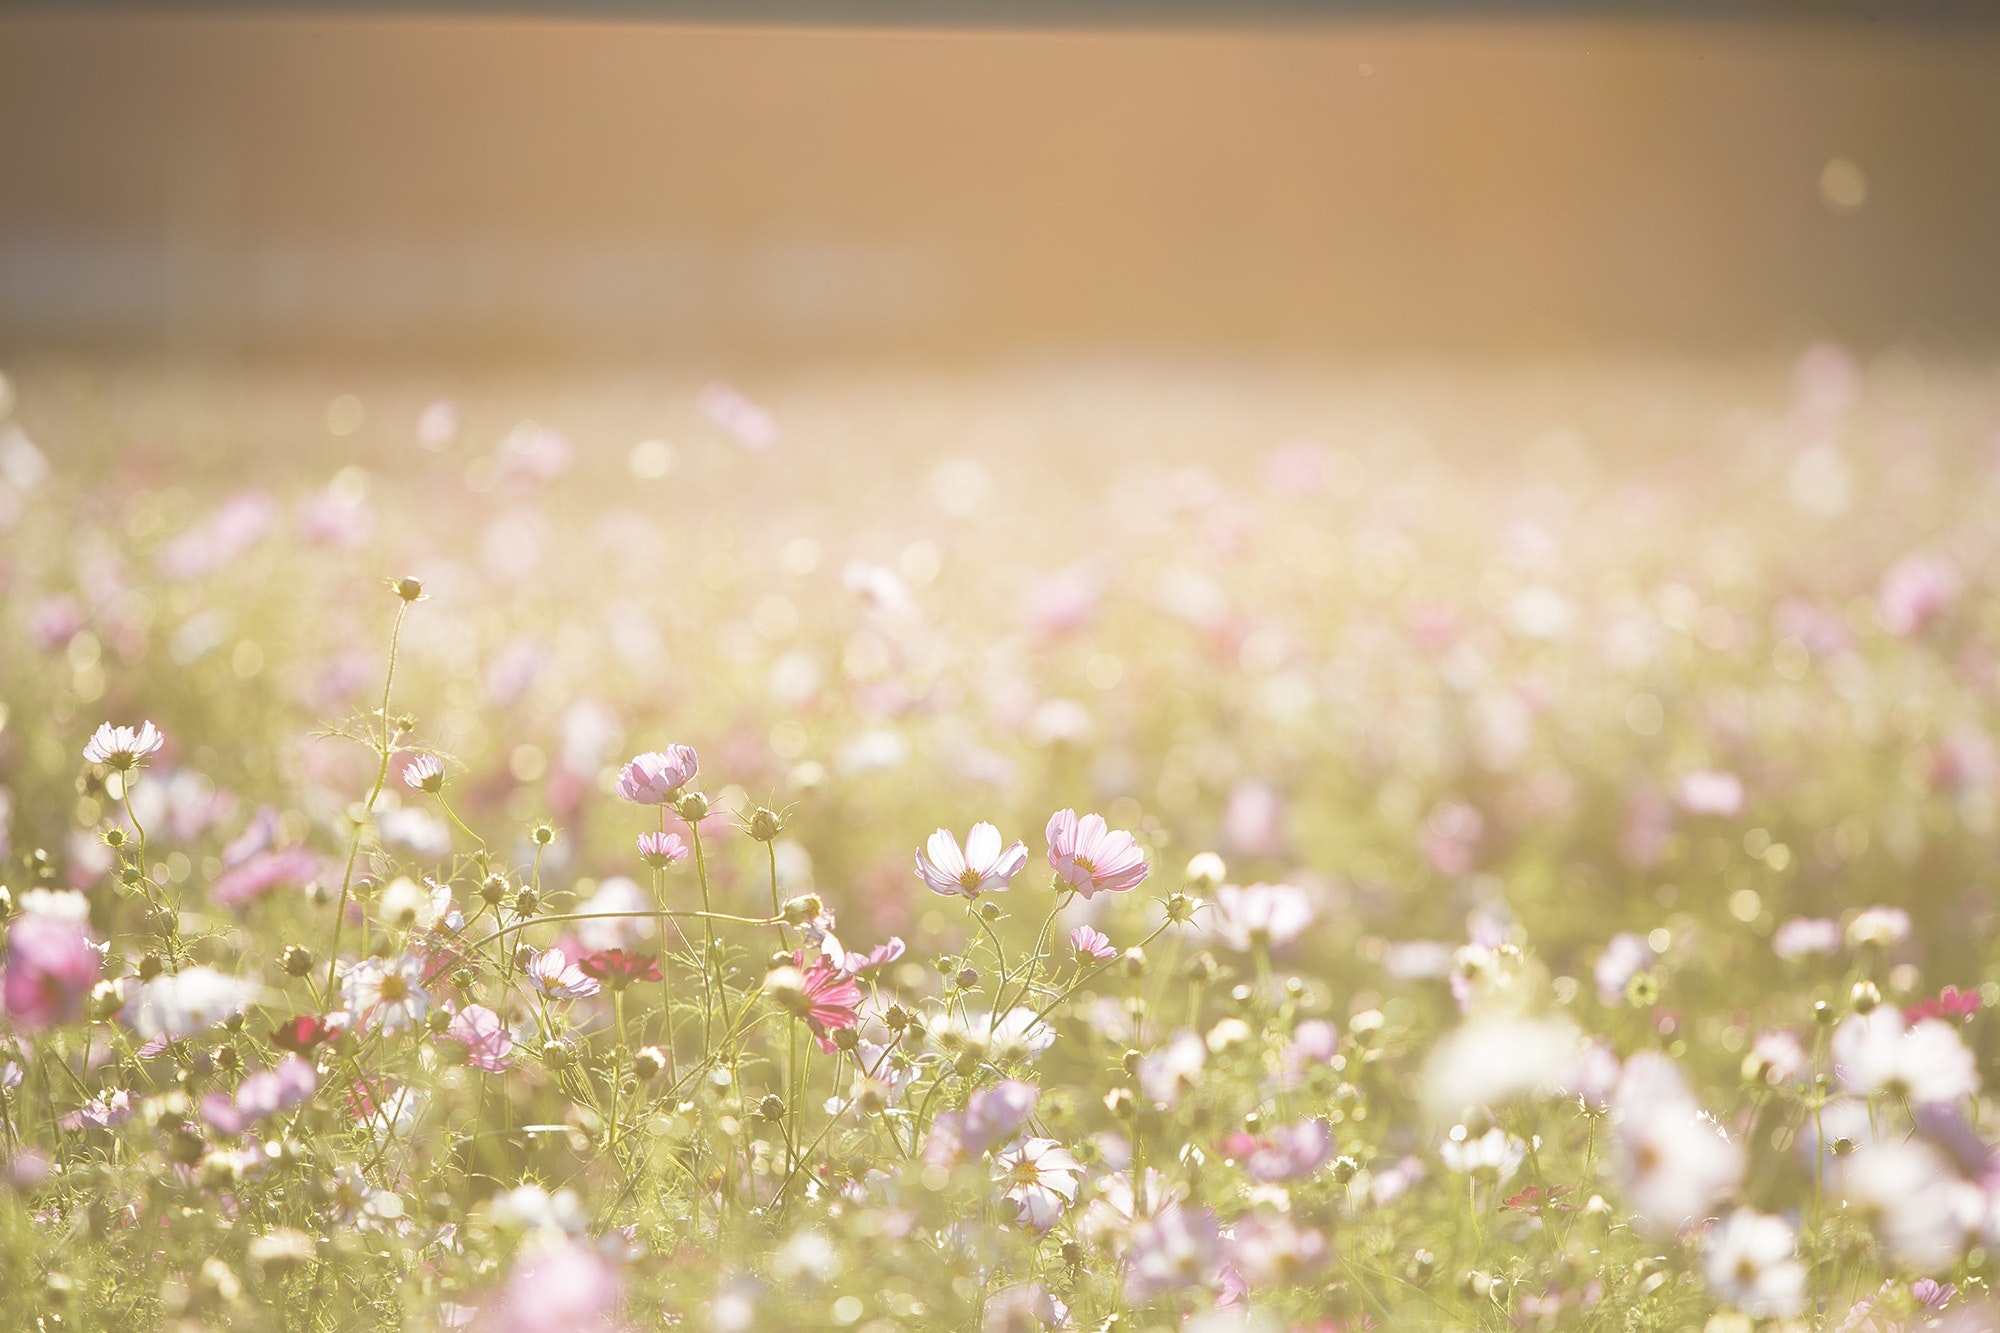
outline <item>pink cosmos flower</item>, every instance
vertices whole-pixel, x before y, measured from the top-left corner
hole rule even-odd
[[[577,1333],[612,1329],[619,1295],[618,1273],[604,1257],[585,1245],[566,1240],[554,1248],[541,1250],[517,1266],[494,1303],[475,1320],[474,1327],[481,1333]]]
[[[82,753],[87,762],[102,764],[121,770],[131,769],[141,759],[159,751],[164,746],[164,737],[151,721],[144,721],[138,728],[115,726],[107,722],[99,726]]]
[[[1049,862],[1058,877],[1086,899],[1101,891],[1125,892],[1137,887],[1151,870],[1133,835],[1123,830],[1111,831],[1103,817],[1094,813],[1079,818],[1072,809],[1055,812],[1046,828]]]
[[[570,961],[560,947],[534,953],[525,971],[528,982],[540,993],[551,998],[569,999],[582,998],[598,994],[601,988],[600,982],[586,975],[579,965]]]
[[[916,873],[935,894],[975,899],[983,892],[1009,889],[1011,880],[1025,865],[1029,854],[1020,840],[1003,850],[1000,833],[994,825],[982,822],[971,827],[962,852],[955,837],[946,829],[937,829],[916,857]]]
[[[845,974],[851,977],[865,974],[897,961],[903,957],[906,950],[905,942],[899,937],[892,936],[889,940],[864,954],[851,952],[844,953],[838,960],[838,967]]]
[[[474,1004],[460,1010],[441,1037],[445,1040],[463,1044],[466,1049],[466,1062],[469,1067],[489,1072],[501,1072],[513,1066],[513,1038],[496,1013],[486,1006]]]
[[[581,959],[578,965],[586,975],[620,990],[638,981],[659,981],[661,977],[658,958],[653,955],[636,954],[619,948],[598,951]]]
[[[30,1032],[75,1020],[82,1015],[85,1002],[101,973],[102,957],[79,924],[54,917],[30,914],[16,918],[7,931],[7,962],[0,978],[0,1005],[20,1030]]]
[[[647,866],[658,869],[680,862],[689,855],[689,848],[677,833],[657,831],[648,831],[637,836],[637,848],[640,858]]]
[[[233,1136],[263,1120],[303,1104],[318,1087],[318,1073],[311,1063],[294,1055],[284,1058],[274,1069],[249,1075],[240,1083],[234,1098],[222,1093],[210,1093],[202,1101],[202,1117],[221,1134]]]
[[[437,755],[429,753],[416,753],[408,759],[402,770],[402,780],[409,789],[435,793],[442,789],[445,777],[445,768],[443,762]]]
[[[1290,1126],[1281,1126],[1259,1137],[1240,1130],[1228,1136],[1224,1144],[1224,1152],[1240,1161],[1247,1176],[1260,1182],[1271,1183],[1295,1179],[1312,1174],[1330,1158],[1332,1149],[1332,1136],[1325,1120],[1309,1119]]]
[[[221,905],[235,907],[259,898],[281,885],[306,885],[320,873],[321,865],[319,857],[305,846],[294,846],[282,850],[253,852],[240,862],[224,870],[210,885],[209,894],[211,901]]]
[[[783,1008],[810,1026],[824,1051],[830,1054],[837,1049],[828,1036],[830,1031],[857,1026],[862,993],[857,983],[827,956],[817,957],[809,967],[803,964],[803,955],[795,953],[792,965],[774,969],[766,978],[765,991]]]
[[[1189,1286],[1207,1283],[1216,1273],[1220,1234],[1213,1214],[1206,1208],[1178,1207],[1162,1211],[1134,1224],[1128,1253],[1124,1295],[1133,1305],[1149,1303],[1157,1297]]]
[[[77,1131],[88,1127],[103,1129],[111,1128],[129,1119],[131,1114],[130,1094],[126,1089],[108,1090],[61,1118],[60,1125],[64,1130]]]
[[[1078,954],[1099,961],[1106,961],[1116,956],[1118,951],[1105,935],[1087,924],[1071,931],[1069,938],[1072,949]]]
[[[1925,1019],[1949,1020],[1962,1023],[1970,1020],[1981,1009],[1982,1001],[1978,992],[1963,990],[1947,984],[1937,996],[1904,1008],[1905,1019],[1912,1024]]]
[[[1010,1079],[974,1094],[969,1098],[963,1114],[962,1144],[969,1152],[980,1152],[1011,1137],[1027,1124],[1039,1100],[1040,1089],[1035,1085],[1018,1080]]]
[[[618,781],[618,793],[626,800],[641,804],[660,805],[667,803],[697,775],[698,758],[694,748],[684,744],[673,744],[662,752],[647,752],[636,756],[622,768]]]
[[[1318,1230],[1298,1226],[1285,1216],[1255,1213],[1238,1220],[1225,1247],[1228,1263],[1250,1287],[1298,1282],[1325,1263],[1330,1253],[1325,1235]]]

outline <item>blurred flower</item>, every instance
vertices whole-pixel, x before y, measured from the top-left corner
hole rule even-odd
[[[693,747],[683,744],[673,744],[665,752],[647,752],[634,757],[620,772],[617,792],[626,800],[641,804],[664,805],[697,775],[698,759]]]
[[[1310,900],[1302,890],[1292,885],[1256,883],[1245,887],[1226,883],[1216,888],[1207,925],[1220,944],[1245,953],[1260,948],[1281,948],[1297,939],[1314,920]]]
[[[522,1257],[495,1300],[474,1322],[475,1333],[547,1333],[613,1329],[621,1287],[617,1272],[605,1258],[585,1245],[568,1240]]]
[[[1831,1044],[1836,1078],[1843,1088],[1862,1096],[1884,1095],[1894,1100],[1922,1103],[1950,1102],[1974,1095],[1980,1090],[1976,1059],[1950,1024],[1928,1018],[1909,1025],[1895,1007],[1881,1004],[1865,1014],[1851,1014],[1835,1029]]]
[[[322,871],[320,856],[303,846],[293,846],[281,850],[252,852],[222,871],[209,885],[209,899],[218,905],[236,907],[263,897],[273,889],[283,885],[303,886],[309,883]]]
[[[572,914],[585,918],[575,923],[576,936],[586,950],[593,952],[619,948],[632,949],[638,941],[651,938],[656,930],[652,917],[657,905],[636,882],[626,876],[611,876],[603,880],[589,898],[576,905]]]
[[[151,721],[145,721],[138,727],[115,726],[109,723],[101,724],[83,751],[83,757],[89,762],[103,764],[119,770],[130,770],[138,761],[159,751],[164,746],[164,737]]]
[[[1736,1210],[1711,1234],[1705,1245],[1704,1270],[1711,1290],[1723,1302],[1754,1318],[1789,1318],[1800,1314],[1806,1302],[1807,1273],[1798,1256],[1796,1230],[1785,1220],[1744,1208]]]
[[[1977,1188],[1955,1175],[1935,1150],[1917,1139],[1862,1142],[1853,1152],[1829,1163],[1834,1187],[1850,1214],[1870,1223],[1889,1252],[1898,1260],[1918,1270],[1940,1271],[1951,1266],[1959,1256],[1967,1237],[1966,1213],[1982,1213],[1986,1204]]]
[[[1957,986],[1947,985],[1935,996],[1904,1008],[1904,1018],[1912,1024],[1925,1019],[1936,1019],[1962,1023],[1968,1021],[1978,1013],[1982,1006],[1981,995],[1976,991],[1960,990]]]
[[[1791,918],[1779,925],[1772,937],[1772,950],[1779,959],[1790,960],[1809,955],[1830,955],[1841,947],[1842,933],[1838,922],[1822,918]]]
[[[1478,1136],[1467,1136],[1464,1126],[1456,1126],[1439,1147],[1439,1156],[1450,1169],[1497,1183],[1508,1181],[1518,1170],[1525,1157],[1526,1143],[1495,1125]]]
[[[470,1067],[489,1072],[501,1072],[513,1066],[513,1038],[496,1013],[485,1006],[474,1004],[461,1009],[441,1036],[445,1040],[462,1044],[466,1049],[466,1062]]]
[[[134,989],[123,1010],[124,1021],[144,1039],[163,1037],[177,1041],[213,1027],[253,1004],[262,989],[253,982],[202,965],[154,978]]]
[[[769,411],[752,402],[727,383],[716,381],[705,385],[697,396],[697,406],[705,417],[743,447],[753,452],[766,452],[778,442],[780,433],[776,419]]]
[[[1079,820],[1074,811],[1066,808],[1053,815],[1047,825],[1048,859],[1057,876],[1087,899],[1102,891],[1124,892],[1139,886],[1151,870],[1135,838],[1129,832],[1110,830],[1102,816],[1092,813]]]
[[[441,791],[445,781],[445,767],[438,755],[427,753],[417,753],[407,760],[402,771],[402,781],[411,789],[434,793]]]
[[[1907,938],[1911,929],[1911,922],[1908,912],[1900,908],[1884,906],[1875,906],[1861,910],[1849,923],[1846,929],[1846,939],[1851,948],[1873,947],[1887,948]]]
[[[983,892],[1008,890],[1012,878],[1025,866],[1029,855],[1024,844],[1018,840],[1003,850],[1001,835],[994,825],[984,822],[973,825],[966,838],[963,853],[953,835],[947,829],[937,829],[916,856],[916,872],[933,893],[975,899]]]
[[[1595,963],[1593,974],[1600,1003],[1612,1005],[1624,1002],[1627,987],[1633,977],[1650,969],[1655,956],[1645,938],[1630,932],[1622,932],[1613,937]]]
[[[1692,814],[1729,818],[1741,813],[1745,799],[1743,783],[1734,773],[1706,770],[1685,774],[1675,786],[1675,799],[1684,810]]]
[[[319,1076],[313,1065],[294,1054],[283,1059],[270,1071],[254,1073],[243,1079],[233,1098],[221,1093],[209,1093],[202,1101],[202,1117],[221,1134],[235,1135],[271,1116],[296,1108],[310,1098],[318,1086]]]
[[[636,954],[621,948],[611,948],[592,953],[579,960],[578,967],[588,976],[617,990],[625,989],[636,982],[661,980],[658,956],[647,954]]]
[[[28,1033],[75,1020],[83,1015],[84,1003],[101,974],[102,956],[78,923],[49,915],[31,913],[20,916],[7,928],[5,970],[0,972],[0,1002],[16,1027]]]
[[[1742,1151],[1695,1102],[1678,1068],[1663,1055],[1643,1051],[1628,1059],[1613,1100],[1616,1169],[1637,1230],[1650,1237],[1670,1236],[1688,1221],[1699,1218],[1712,1201],[1740,1181],[1743,1168]]]
[[[1325,1119],[1313,1118],[1276,1128],[1259,1137],[1240,1130],[1225,1138],[1224,1152],[1238,1160],[1250,1179],[1268,1183],[1297,1179],[1312,1174],[1330,1158],[1332,1151],[1332,1135]]]
[[[1134,1224],[1126,1257],[1125,1297],[1134,1305],[1144,1304],[1176,1290],[1207,1283],[1215,1275],[1219,1254],[1219,1234],[1213,1214],[1206,1209],[1182,1206],[1161,1211]]]
[[[1245,1281],[1253,1287],[1304,1282],[1327,1261],[1331,1251],[1324,1234],[1315,1228],[1300,1226],[1285,1216],[1255,1213],[1238,1220],[1222,1247],[1228,1263],[1242,1274]]]
[[[1905,637],[1918,633],[1935,617],[1955,603],[1960,591],[1960,578],[1957,568],[1947,559],[1936,554],[1914,553],[1901,558],[1884,573],[1878,593],[1879,614],[1882,625],[1891,634]]]
[[[1436,1044],[1424,1063],[1424,1100],[1434,1115],[1441,1117],[1459,1114],[1469,1107],[1498,1106],[1518,1098],[1545,1093],[1575,1067],[1580,1039],[1576,1027],[1561,1018],[1536,1018],[1481,1011]]]
[[[1140,1058],[1136,1073],[1139,1084],[1147,1097],[1157,1105],[1168,1108],[1177,1106],[1184,1091],[1193,1086],[1207,1063],[1207,1046],[1196,1033],[1185,1029],[1176,1033],[1164,1047]]]

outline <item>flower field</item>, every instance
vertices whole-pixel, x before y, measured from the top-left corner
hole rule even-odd
[[[507,378],[30,365],[0,388],[0,1328],[753,1330],[1974,1329],[2000,1328],[2000,1111],[1991,1097],[2000,791],[2000,401],[1990,365],[1814,346],[1792,361],[1291,371],[1064,364],[984,372],[796,374],[740,384],[609,373]]]

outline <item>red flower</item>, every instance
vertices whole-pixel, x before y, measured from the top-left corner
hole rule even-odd
[[[273,1043],[283,1049],[302,1055],[309,1052],[320,1043],[338,1038],[346,1029],[346,1024],[333,1018],[307,1014],[295,1017],[279,1024],[272,1034]]]
[[[1983,1006],[1977,991],[1962,990],[1947,984],[1937,996],[1906,1008],[1904,1012],[1906,1021],[1913,1023],[1925,1019],[1940,1019],[1959,1022],[1969,1021]]]
[[[611,948],[585,956],[577,964],[585,974],[616,989],[622,989],[637,981],[659,981],[662,976],[656,956],[638,954],[618,948]]]
[[[1550,1212],[1560,1213],[1568,1211],[1568,1206],[1559,1202],[1561,1196],[1569,1192],[1568,1187],[1556,1186],[1544,1191],[1541,1187],[1529,1186],[1509,1197],[1501,1206],[1505,1209],[1538,1216],[1545,1208]]]

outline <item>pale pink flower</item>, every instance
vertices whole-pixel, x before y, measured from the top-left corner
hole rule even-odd
[[[1594,976],[1599,1002],[1610,1006],[1623,1001],[1628,985],[1634,976],[1651,969],[1655,956],[1645,938],[1632,932],[1621,932],[1612,938],[1594,965]]]
[[[905,942],[900,938],[892,936],[889,940],[865,953],[843,952],[838,962],[839,970],[851,977],[865,974],[902,959],[906,950]]]
[[[1325,1119],[1313,1118],[1273,1129],[1259,1137],[1238,1129],[1224,1141],[1224,1151],[1241,1164],[1246,1175],[1257,1181],[1271,1183],[1295,1179],[1312,1174],[1330,1158],[1333,1140]]]
[[[1217,888],[1210,909],[1209,928],[1220,943],[1236,951],[1281,947],[1297,939],[1312,922],[1314,913],[1305,892],[1292,885],[1258,883],[1247,886],[1224,884]]]
[[[524,973],[532,988],[549,998],[575,999],[599,994],[601,983],[585,975],[579,966],[568,958],[560,947],[534,953]]]
[[[305,886],[315,878],[322,868],[319,856],[306,847],[300,845],[274,851],[256,851],[224,870],[209,886],[209,899],[216,904],[233,907],[258,899],[281,885]]]
[[[361,1025],[391,1034],[420,1025],[429,1007],[430,996],[422,985],[422,960],[408,954],[393,958],[369,958],[350,966],[341,977],[342,1005]]]
[[[1298,1226],[1285,1216],[1255,1213],[1238,1220],[1224,1248],[1227,1264],[1238,1271],[1250,1287],[1299,1282],[1324,1265],[1329,1256],[1329,1246],[1322,1231]]]
[[[481,1313],[474,1326],[482,1333],[582,1333],[613,1328],[620,1289],[618,1274],[604,1257],[585,1245],[566,1240],[552,1248],[540,1250],[518,1265],[491,1307]]]
[[[1193,1032],[1185,1029],[1177,1033],[1164,1047],[1145,1056],[1138,1062],[1137,1077],[1146,1096],[1158,1105],[1169,1108],[1177,1106],[1183,1092],[1194,1084],[1205,1066],[1208,1051],[1201,1038]]]
[[[1838,922],[1824,918],[1791,918],[1779,925],[1772,935],[1772,950],[1779,959],[1792,960],[1809,955],[1831,955],[1841,947],[1842,933]]]
[[[969,1098],[963,1116],[962,1143],[968,1151],[977,1152],[1009,1138],[1019,1131],[1033,1114],[1041,1092],[1037,1086],[1019,1080],[1009,1079],[975,1093]]]
[[[689,854],[688,846],[676,832],[648,831],[637,836],[637,849],[641,860],[649,867],[659,869],[686,859]]]
[[[916,856],[916,873],[935,894],[976,899],[982,892],[1008,890],[1011,880],[1025,865],[1029,854],[1020,840],[1003,849],[1001,835],[994,825],[984,822],[973,825],[966,838],[963,851],[949,830],[938,828]]]
[[[698,758],[694,748],[684,744],[673,744],[662,752],[648,752],[637,755],[622,768],[618,781],[618,793],[626,800],[641,804],[661,805],[667,803],[697,775]]]
[[[1135,1224],[1128,1249],[1125,1288],[1126,1300],[1138,1306],[1158,1297],[1189,1286],[1205,1284],[1216,1275],[1220,1237],[1214,1216],[1207,1208],[1174,1207]]]
[[[501,1072],[513,1066],[513,1038],[496,1013],[486,1006],[474,1004],[461,1009],[441,1036],[445,1040],[463,1044],[466,1049],[467,1066],[489,1072]]]
[[[1048,1231],[1077,1196],[1082,1168],[1070,1152],[1056,1140],[1031,1136],[995,1156],[991,1173],[994,1180],[1005,1184],[1004,1195],[1016,1205],[1022,1226],[1039,1233]]]
[[[1675,788],[1675,799],[1686,812],[1693,814],[1731,818],[1740,813],[1744,805],[1745,795],[1743,783],[1735,774],[1723,771],[1704,770],[1689,773],[1682,777]]]
[[[1125,892],[1137,887],[1151,870],[1134,836],[1124,830],[1111,831],[1103,817],[1094,813],[1079,818],[1072,809],[1056,811],[1047,824],[1048,860],[1058,877],[1086,899],[1101,891]]]
[[[1072,948],[1077,954],[1102,962],[1117,956],[1118,950],[1103,933],[1088,925],[1076,927],[1068,937]]]
[[[1934,618],[1953,604],[1960,594],[1961,580],[1956,566],[1944,557],[1928,553],[1914,553],[1900,559],[1883,574],[1878,594],[1879,616],[1884,628],[1896,636],[1910,636],[1920,631]]]
[[[0,976],[0,1005],[17,1028],[28,1033],[81,1018],[84,1004],[101,973],[102,957],[79,924],[51,916],[30,914],[19,917],[8,927],[6,965]]]
[[[202,1102],[202,1117],[221,1134],[235,1135],[263,1120],[303,1104],[318,1089],[318,1073],[310,1062],[293,1055],[285,1058],[272,1070],[252,1074],[243,1079],[233,1099],[222,1093],[209,1093]]]
[[[1924,1019],[1910,1025],[1893,1005],[1880,1005],[1866,1014],[1849,1015],[1835,1030],[1831,1043],[1837,1081],[1847,1090],[1862,1096],[1881,1095],[1920,1104],[1955,1102],[1978,1093],[1980,1083],[1976,1060],[1953,1026],[1936,1019]]]
[[[402,780],[409,789],[435,793],[441,791],[445,778],[445,768],[443,762],[437,755],[429,753],[416,753],[407,760],[402,771]]]
[[[127,770],[136,765],[138,761],[159,751],[165,745],[162,733],[148,719],[136,728],[102,723],[82,752],[88,762],[103,764],[119,770]]]

